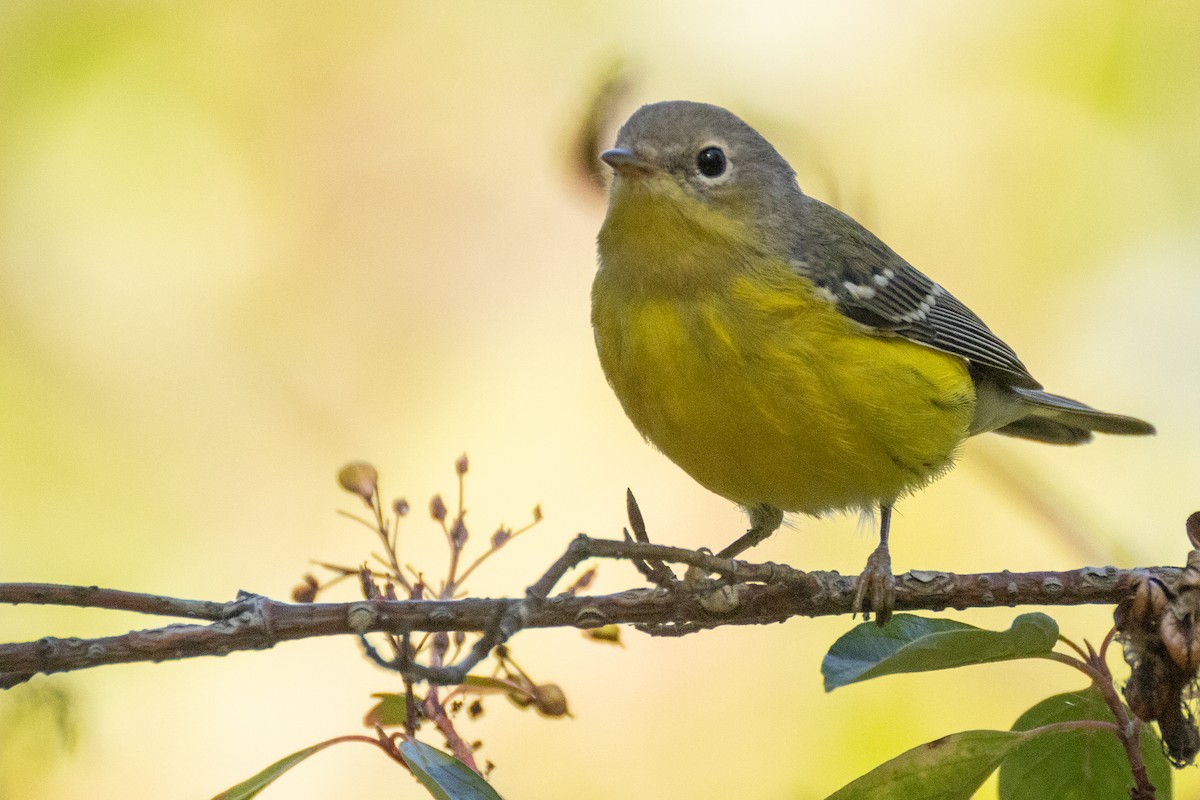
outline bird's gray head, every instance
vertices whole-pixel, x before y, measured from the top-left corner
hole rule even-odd
[[[634,113],[619,131],[615,148],[604,152],[601,157],[617,174],[618,182],[637,183],[653,177],[669,176],[687,195],[741,219],[753,219],[760,225],[774,226],[775,218],[789,215],[800,195],[792,168],[768,141],[734,114],[718,106],[690,101],[666,101],[643,106]]]

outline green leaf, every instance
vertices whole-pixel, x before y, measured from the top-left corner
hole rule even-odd
[[[416,740],[407,740],[400,744],[400,752],[416,778],[438,800],[502,800],[492,787],[480,776],[464,764],[446,753]]]
[[[1026,739],[1037,735],[1019,732],[978,730],[953,734],[914,748],[886,762],[829,796],[826,800],[968,800],[1008,754]]]
[[[513,681],[494,677],[471,675],[467,675],[462,683],[463,687],[469,687],[472,692],[480,694],[499,693],[507,694],[516,691],[526,691]]]
[[[1054,733],[1018,748],[1001,766],[999,777],[999,797],[1003,800],[1128,800],[1133,783],[1131,768],[1123,747],[1113,732],[1101,730],[1078,730]],[[1054,696],[1040,702],[1024,713],[1013,726],[1013,730],[1027,730],[1058,722],[1078,720],[1116,721],[1097,688],[1090,687],[1084,690]],[[1171,769],[1157,738],[1148,727],[1143,727],[1139,744],[1149,779],[1155,785],[1157,800],[1171,800]]]
[[[294,766],[314,754],[326,748],[343,740],[335,739],[320,743],[296,752],[272,764],[246,781],[242,782],[215,796],[212,800],[247,800],[256,796],[271,783]]]
[[[405,694],[385,693],[373,693],[372,697],[380,698],[380,701],[367,712],[364,718],[364,725],[373,728],[377,725],[381,727],[392,727],[404,724],[407,718],[407,698]]]
[[[873,622],[862,623],[839,638],[826,654],[821,667],[826,691],[856,682],[889,674],[947,669],[966,665],[1040,656],[1050,652],[1058,640],[1058,626],[1052,618],[1042,613],[1031,613],[1018,616],[1007,631],[989,631],[951,620],[903,614],[894,616],[888,624],[881,628]]]
[[[621,627],[615,624],[609,624],[583,631],[583,635],[589,640],[599,642],[618,645],[622,645],[621,636]]]

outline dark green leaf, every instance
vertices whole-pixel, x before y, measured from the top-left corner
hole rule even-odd
[[[826,800],[968,800],[1008,754],[1031,735],[1022,732],[980,730],[953,734],[914,748],[888,761],[829,796]]]
[[[317,744],[294,753],[272,764],[249,779],[215,796],[212,800],[248,800],[256,796],[271,783],[294,766],[312,755],[340,741],[336,739]]]
[[[823,660],[822,669],[826,692],[851,683],[890,674],[947,669],[966,665],[1040,656],[1050,652],[1057,642],[1058,628],[1054,620],[1041,612],[1019,615],[1007,631],[989,631],[951,620],[921,617],[905,614],[897,615],[883,628],[872,622],[862,623],[843,635],[830,649]]]
[[[425,788],[438,800],[502,800],[492,787],[480,776],[464,764],[451,756],[435,748],[415,740],[408,740],[400,744],[400,752],[413,773]]]
[[[1001,766],[999,783],[1001,800],[1128,800],[1133,783],[1131,768],[1123,747],[1113,732],[1102,730],[1076,730],[1044,736],[1017,749]],[[1114,723],[1114,717],[1097,689],[1091,687],[1081,691],[1053,696],[1037,704],[1022,715],[1013,726],[1013,730],[1027,730],[1058,722],[1073,720],[1097,720]],[[1141,735],[1140,748],[1150,781],[1155,785],[1157,800],[1171,800],[1171,769],[1157,739],[1149,728],[1144,728]]]

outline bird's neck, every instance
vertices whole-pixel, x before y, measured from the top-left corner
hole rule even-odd
[[[719,291],[742,272],[759,251],[745,225],[715,212],[700,201],[684,196],[666,197],[633,191],[614,195],[598,239],[602,273],[607,271],[614,282],[637,294],[675,296]]]

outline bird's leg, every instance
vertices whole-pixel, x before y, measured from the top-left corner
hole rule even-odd
[[[779,509],[765,504],[748,508],[751,525],[750,529],[736,540],[716,554],[718,558],[731,559],[765,540],[782,524],[783,512]],[[695,587],[706,577],[704,571],[692,566],[685,574],[685,583]]]
[[[855,614],[862,612],[865,619],[869,618],[871,612],[875,612],[875,621],[881,627],[885,625],[891,617],[894,604],[894,581],[888,544],[888,539],[892,509],[891,504],[881,504],[880,509],[881,522],[880,533],[880,543],[870,556],[857,582],[852,608]],[[864,610],[864,600],[867,600],[867,608]]]
[[[752,506],[749,510],[751,528],[744,534],[717,554],[718,558],[731,559],[762,542],[779,528],[783,520],[783,512],[779,509],[768,505]]]

